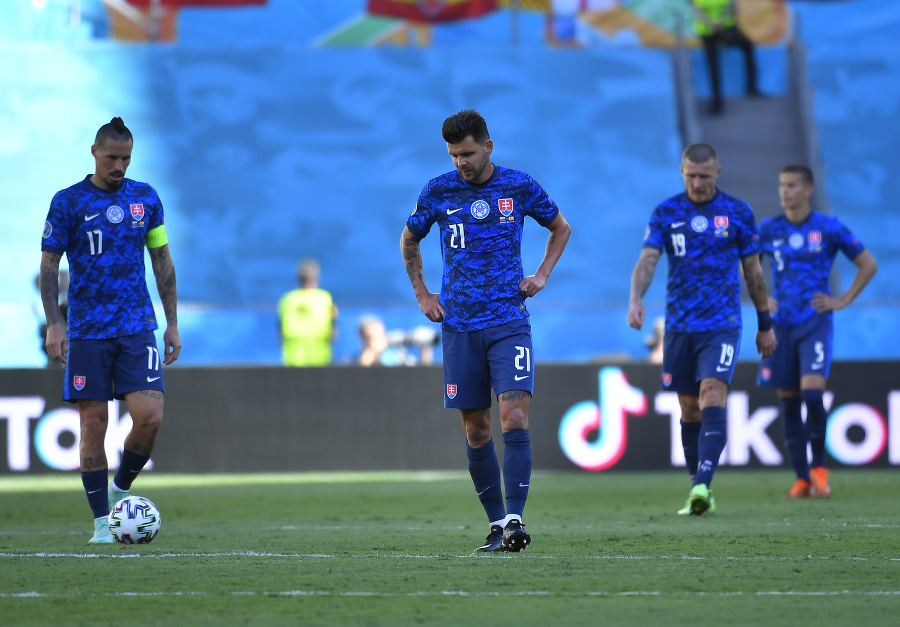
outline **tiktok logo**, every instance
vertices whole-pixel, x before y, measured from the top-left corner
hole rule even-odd
[[[585,470],[598,471],[614,466],[624,453],[627,443],[627,415],[643,416],[647,409],[647,400],[643,391],[630,385],[621,369],[617,367],[604,367],[599,370],[599,405],[591,401],[580,402],[568,409],[561,420],[558,437],[562,450],[571,461]]]

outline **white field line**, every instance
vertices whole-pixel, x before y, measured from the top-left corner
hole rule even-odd
[[[336,592],[316,590],[254,591],[209,592],[197,591],[142,592],[72,593],[43,593],[36,591],[16,593],[0,593],[0,599],[56,599],[98,597],[114,598],[119,597],[164,597],[219,596],[223,594],[229,594],[233,596],[263,596],[359,597],[405,598],[410,597],[526,597],[530,596],[571,598],[578,597],[683,597],[776,596],[795,597],[900,596],[900,591],[895,590],[877,591],[850,590],[790,591],[671,592],[646,590],[610,592],[606,591],[556,592],[536,590],[503,592],[465,591],[420,591],[398,592],[366,591],[348,591]]]
[[[626,560],[643,561],[666,560],[701,561],[709,559],[716,561],[725,560],[740,562],[778,562],[802,560],[882,562],[900,562],[900,557],[882,556],[877,557],[796,555],[790,556],[734,556],[707,558],[703,556],[681,555],[656,555],[652,556],[630,555],[544,555],[540,554],[490,555],[476,553],[455,555],[395,553],[339,554],[313,553],[279,553],[248,551],[237,551],[233,552],[218,552],[110,553],[32,552],[0,552],[0,558],[63,558],[86,559],[186,559],[231,557],[305,559],[445,559],[449,558],[543,560]],[[122,547],[122,550],[139,550],[136,546],[132,549]]]

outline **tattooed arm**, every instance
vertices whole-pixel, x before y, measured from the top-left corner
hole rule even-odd
[[[59,305],[59,266],[61,258],[61,254],[43,251],[41,262],[39,280],[42,303],[46,317],[47,333],[45,344],[48,356],[66,364],[67,356],[67,345],[66,330],[62,324]]]
[[[400,244],[403,261],[421,311],[432,321],[441,322],[445,313],[439,299],[439,294],[429,292],[424,280],[422,259],[419,244],[422,238],[415,236],[408,228],[404,226]]]
[[[170,364],[177,360],[181,349],[181,342],[177,324],[177,298],[176,281],[174,264],[170,255],[168,243],[161,246],[148,249],[150,256],[159,295],[162,303],[167,325],[164,335],[164,364]]]
[[[760,263],[759,255],[754,254],[741,258],[741,266],[748,293],[757,310],[761,326],[763,326],[763,320],[769,320],[767,329],[758,331],[756,335],[756,343],[758,352],[764,357],[768,357],[775,350],[777,343],[774,332],[771,326],[768,297],[764,277]]]
[[[631,284],[631,292],[629,304],[628,321],[630,327],[640,330],[645,322],[645,310],[642,300],[652,281],[657,263],[661,255],[661,251],[651,247],[644,247],[634,269]]]

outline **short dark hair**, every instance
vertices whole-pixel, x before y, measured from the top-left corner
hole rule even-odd
[[[486,122],[480,113],[473,109],[465,109],[447,118],[442,124],[442,137],[449,144],[459,144],[470,135],[476,143],[483,145],[490,137]]]
[[[128,141],[133,141],[133,137],[131,132],[125,125],[121,117],[113,117],[110,122],[101,126],[96,135],[94,144],[100,146],[104,145],[107,140],[127,142]]]
[[[813,184],[814,178],[812,170],[808,166],[800,164],[790,164],[783,167],[780,172],[782,173],[795,174],[799,175],[806,185],[811,187]]]
[[[695,164],[700,164],[705,163],[711,160],[718,162],[718,156],[716,150],[708,144],[702,143],[698,143],[688,146],[684,151],[682,159]]]

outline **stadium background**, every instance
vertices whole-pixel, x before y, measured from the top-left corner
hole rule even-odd
[[[410,412],[409,391],[435,371],[376,373],[347,367],[316,373],[278,373],[277,298],[294,286],[297,259],[315,256],[323,265],[323,284],[342,310],[335,362],[350,363],[359,348],[355,325],[363,314],[379,314],[391,329],[426,324],[416,306],[397,251],[400,229],[426,180],[451,168],[438,129],[445,115],[469,106],[483,111],[496,143],[495,162],[531,172],[550,192],[573,224],[573,238],[548,288],[532,305],[536,361],[576,367],[594,385],[605,364],[637,362],[646,356],[645,337],[625,324],[630,276],[651,207],[682,187],[677,165],[686,134],[680,96],[686,86],[701,99],[708,91],[704,62],[689,32],[687,85],[672,68],[679,24],[686,24],[685,4],[677,0],[471,2],[498,10],[461,21],[427,23],[367,12],[373,5],[435,8],[444,3],[300,0],[190,1],[30,0],[0,7],[0,164],[6,176],[0,195],[4,226],[0,254],[0,363],[5,398],[40,398],[58,404],[43,371],[37,328],[42,316],[34,279],[39,263],[39,235],[51,196],[92,171],[89,145],[98,125],[120,114],[137,136],[130,177],[154,184],[163,199],[172,254],[178,271],[180,329],[185,351],[167,379],[176,382],[219,372],[221,385],[204,388],[227,398],[229,377],[327,377],[331,389],[352,389],[375,376],[386,386],[370,403],[397,408],[397,420],[410,421],[439,399],[426,393]],[[825,164],[816,199],[851,227],[878,259],[880,272],[853,306],[836,314],[835,357],[850,366],[867,359],[889,377],[897,373],[900,291],[895,278],[900,260],[898,229],[900,107],[900,6],[890,0],[807,1],[740,0],[758,44],[762,88],[775,99],[790,90],[789,48],[799,46],[805,55],[818,160]],[[885,425],[892,422],[883,387],[854,389],[854,400],[877,408]],[[776,175],[781,163],[771,163],[756,213],[777,211]],[[526,229],[525,269],[538,263],[546,235],[533,224]],[[726,94],[737,95],[741,82],[740,56],[730,50],[725,56]],[[661,267],[646,300],[651,318],[663,311],[665,267]],[[429,285],[438,286],[440,262],[436,240],[423,244]],[[178,399],[183,404],[212,422],[210,399]],[[833,282],[845,290],[855,268],[841,258]],[[564,405],[598,396],[580,389],[558,401]],[[745,155],[722,154],[723,176]],[[249,411],[262,400],[250,394],[233,402]],[[741,350],[742,361],[754,361],[751,333]],[[301,413],[312,409],[299,400],[278,411]],[[24,422],[33,446],[38,416]],[[149,33],[121,15],[130,11]],[[15,420],[6,422],[8,448]]]

